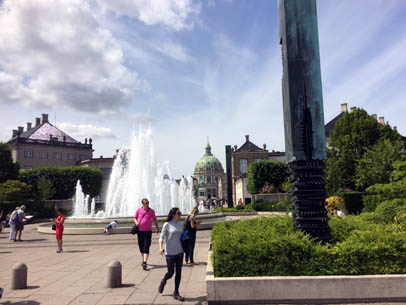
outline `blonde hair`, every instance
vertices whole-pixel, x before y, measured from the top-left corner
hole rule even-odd
[[[199,212],[198,207],[197,209],[196,207],[192,209],[189,213],[190,216],[195,217]]]

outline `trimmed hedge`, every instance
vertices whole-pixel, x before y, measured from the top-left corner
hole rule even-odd
[[[366,194],[363,192],[345,192],[338,194],[338,195],[344,199],[344,205],[346,210],[349,214],[356,215],[361,213],[364,207],[363,200],[363,196]]]
[[[260,193],[260,190],[266,185],[272,185],[277,190],[281,190],[283,182],[286,182],[289,176],[289,169],[288,165],[280,161],[261,160],[250,164],[248,168],[248,176],[247,189],[249,193],[254,194]]]
[[[49,218],[54,217],[56,216],[56,212],[54,208],[45,206],[42,202],[38,201],[30,200],[25,200],[27,201],[11,202],[0,202],[0,206],[3,211],[4,215],[8,215],[10,212],[14,211],[17,206],[25,205],[26,207],[25,213],[28,215],[32,215],[37,219]]]
[[[264,200],[260,199],[258,200],[254,200],[252,206],[255,211],[263,211],[284,212],[288,212],[292,211],[292,204],[290,200],[277,202],[271,202]]]
[[[392,200],[387,200],[383,202],[378,205],[374,213],[380,216],[381,216],[385,223],[391,223],[393,222],[396,215],[406,211],[406,199],[394,199]]]
[[[40,168],[37,168],[20,172],[19,180],[28,184],[32,185],[34,192],[38,194],[37,182],[42,177],[43,177],[52,182],[55,193],[50,199],[57,200],[71,198],[74,194],[77,180],[80,180],[83,192],[93,197],[97,196],[100,192],[103,178],[103,175],[100,169],[81,167],[66,167],[62,168],[56,167],[44,167]]]
[[[267,218],[263,217],[233,222],[227,222],[215,225],[211,234],[213,253],[212,257],[215,275],[219,277],[264,276],[336,275],[389,274],[399,274],[406,273],[406,234],[393,231],[391,226],[375,224],[364,220],[358,216],[349,216],[343,219],[335,217],[330,220],[330,225],[332,237],[330,244],[323,245],[312,240],[310,236],[300,232],[293,232],[292,218],[288,217]]]

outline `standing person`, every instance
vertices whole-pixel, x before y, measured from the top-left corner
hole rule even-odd
[[[10,214],[9,223],[8,221],[10,228],[9,241],[14,241],[15,235],[15,224],[18,219],[18,213],[19,207],[16,207],[14,211]]]
[[[15,220],[15,234],[14,241],[22,241],[21,236],[22,236],[22,232],[24,229],[24,220],[26,219],[25,214],[25,205],[22,205],[17,212],[18,218],[16,222]],[[18,239],[17,237],[18,235]]]
[[[56,252],[60,254],[63,250],[62,246],[63,242],[62,237],[63,239],[64,223],[66,216],[61,208],[58,208],[57,211],[58,216],[55,221],[56,227],[56,236],[58,248]]]
[[[152,234],[152,222],[154,222],[156,229],[156,233],[159,234],[159,229],[156,216],[154,210],[149,207],[149,202],[147,198],[141,200],[143,206],[137,209],[134,219],[134,223],[138,226],[138,230],[137,235],[139,248],[142,258],[142,264],[143,270],[147,270],[147,261],[149,256],[149,252],[151,244]]]
[[[181,279],[181,275],[183,260],[183,248],[180,239],[183,232],[183,223],[180,221],[181,217],[181,213],[179,208],[175,207],[170,210],[167,218],[167,222],[163,226],[159,241],[160,251],[161,256],[165,253],[166,257],[167,267],[168,270],[164,277],[161,281],[158,289],[159,293],[162,293],[166,284],[167,280],[173,276],[176,266],[175,285],[175,289],[173,295],[175,299],[180,301],[184,301],[184,298],[179,295],[179,288]],[[165,242],[165,248],[163,247]]]
[[[193,208],[190,212],[184,223],[185,228],[186,229],[184,230],[189,232],[189,237],[184,243],[185,260],[186,264],[189,264],[189,258],[190,260],[190,264],[194,265],[198,265],[199,264],[194,262],[194,250],[196,239],[197,226],[201,223],[196,221],[196,216],[198,215],[199,211],[197,208]]]

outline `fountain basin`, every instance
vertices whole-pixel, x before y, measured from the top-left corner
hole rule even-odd
[[[65,220],[64,227],[64,235],[83,235],[102,234],[104,231],[104,227],[114,220],[118,220],[118,227],[109,231],[113,234],[129,234],[133,225],[134,225],[133,217],[119,217],[105,218],[87,217],[83,218],[75,217],[69,217]],[[217,223],[232,220],[230,217],[226,217],[222,212],[205,212],[207,213],[202,213],[197,216],[197,221],[202,221],[198,229],[200,230],[211,229]],[[39,233],[52,234],[56,234],[52,229],[52,223],[45,223],[39,225],[37,229]],[[167,216],[157,216],[158,225],[161,229],[166,220]],[[182,221],[188,216],[186,215],[182,215]]]

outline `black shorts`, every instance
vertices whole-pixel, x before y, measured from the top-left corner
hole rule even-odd
[[[17,221],[14,226],[15,226],[15,231],[22,231],[24,228],[24,223],[22,222]]]
[[[140,252],[145,254],[149,254],[149,250],[151,245],[152,235],[152,231],[138,231],[137,235],[139,248]]]

